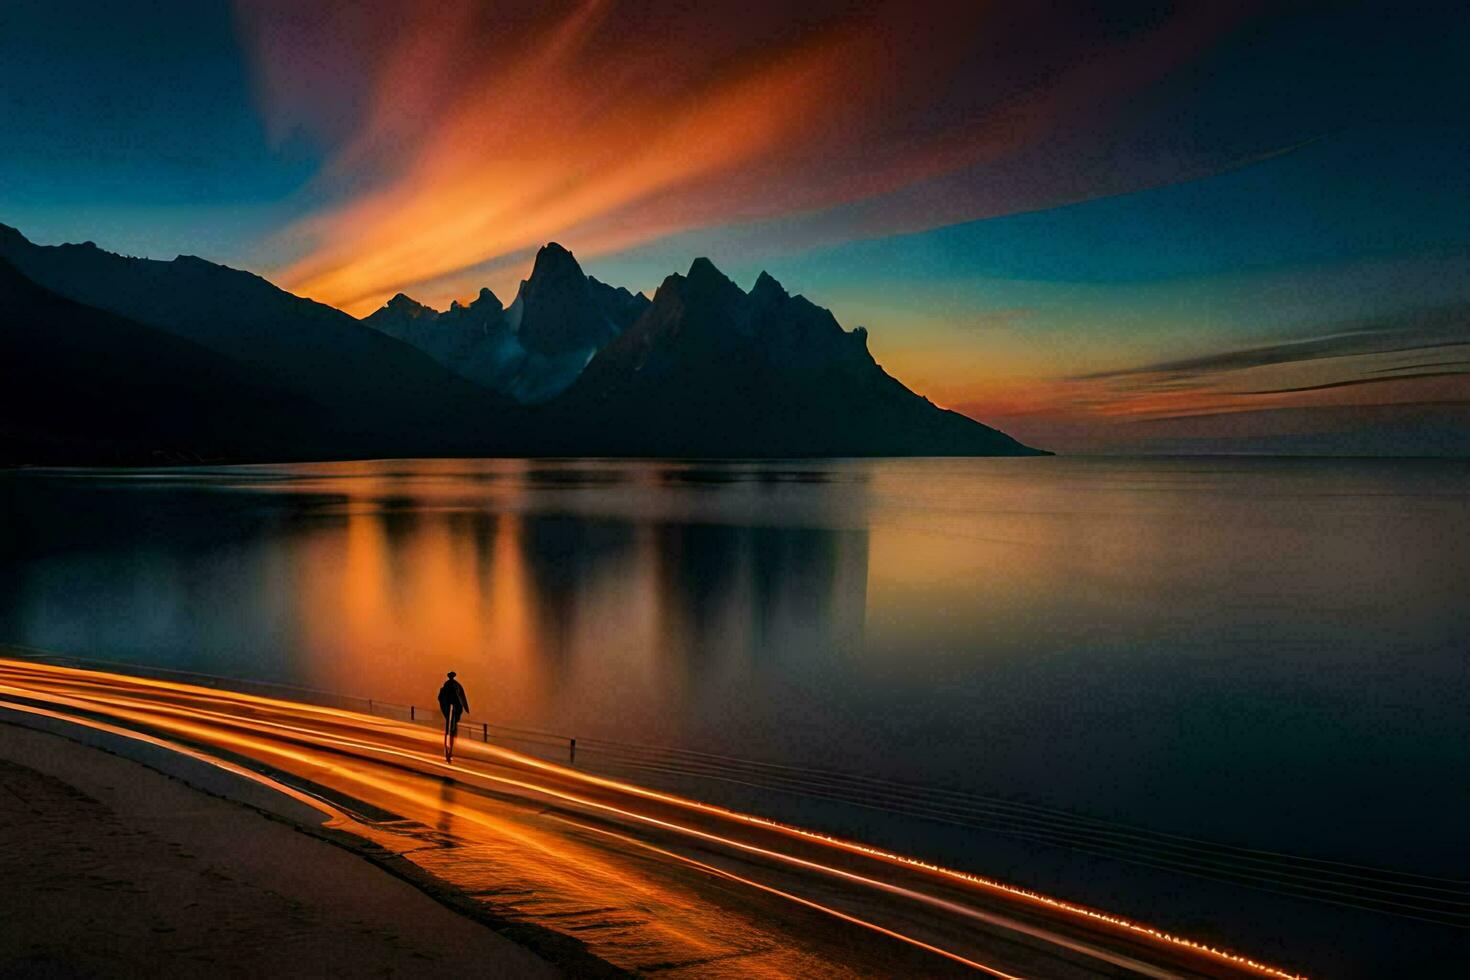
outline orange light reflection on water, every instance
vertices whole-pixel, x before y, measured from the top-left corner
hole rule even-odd
[[[352,501],[343,526],[315,529],[293,550],[293,578],[300,584],[295,614],[302,645],[314,653],[301,664],[314,687],[345,692],[382,691],[381,677],[395,675],[434,678],[454,669],[464,675],[472,691],[492,689],[497,703],[538,704],[547,696],[535,622],[535,608],[527,578],[519,517],[513,513],[396,515],[371,502]],[[434,692],[426,688],[417,698],[404,698],[428,704]]]

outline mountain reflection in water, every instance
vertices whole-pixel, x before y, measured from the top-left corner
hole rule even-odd
[[[937,459],[766,463],[615,461],[428,460],[130,471],[12,471],[0,476],[0,642],[429,706],[444,671],[457,669],[469,692],[472,720],[850,771],[1020,800],[1211,840],[1452,877],[1470,877],[1470,784],[1456,777],[1469,733],[1470,465],[1454,461]],[[1155,919],[1165,904],[1186,924],[1236,907],[1250,923],[1295,913],[1257,892],[1242,906],[1239,889],[1131,871],[1124,896],[1117,865],[955,827],[834,808],[809,799],[740,796],[741,786],[712,784],[689,790]],[[1385,932],[1330,915],[1322,948]]]

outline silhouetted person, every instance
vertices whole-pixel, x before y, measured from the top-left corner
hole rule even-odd
[[[468,702],[464,688],[456,679],[456,671],[449,671],[447,677],[438,694],[438,702],[445,719],[445,753],[446,761],[452,761],[453,744],[462,712],[468,711]]]

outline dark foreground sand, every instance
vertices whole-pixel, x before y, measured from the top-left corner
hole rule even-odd
[[[53,735],[0,723],[0,976],[54,977],[99,976],[477,976],[540,977],[557,975],[553,966],[484,925],[458,914],[372,863],[241,805],[200,792],[133,761]]]

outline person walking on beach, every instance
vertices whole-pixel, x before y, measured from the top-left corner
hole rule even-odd
[[[468,710],[468,702],[464,688],[456,679],[456,671],[448,671],[447,677],[438,694],[438,701],[441,711],[445,717],[445,738],[444,745],[446,761],[452,761],[452,756],[454,741],[461,714]]]

